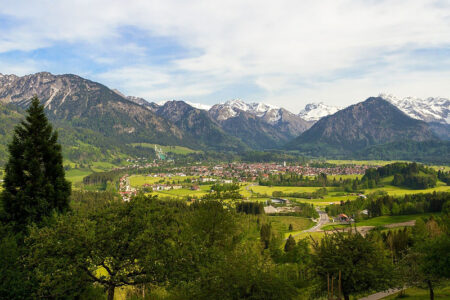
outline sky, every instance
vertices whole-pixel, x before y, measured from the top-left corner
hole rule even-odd
[[[426,97],[433,96],[450,97],[450,1],[344,0],[244,1],[224,0],[156,1],[113,0],[43,1],[0,0],[0,73],[22,75],[43,71],[59,74],[71,73],[102,83],[127,95],[139,96],[154,102],[172,99],[211,104],[238,98],[248,102],[265,102],[298,112],[309,102],[323,102],[330,105],[345,106],[382,93],[394,94],[399,97]]]

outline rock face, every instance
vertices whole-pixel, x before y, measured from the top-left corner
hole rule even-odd
[[[294,114],[284,109],[261,103],[252,103],[248,104],[240,100],[231,100],[223,104],[214,105],[209,111],[210,116],[229,134],[239,138],[251,147],[258,149],[265,149],[276,148],[302,133],[311,126],[311,123],[307,122]]]
[[[125,142],[138,140],[142,141],[185,144],[192,144],[192,141],[184,140],[184,133],[175,126],[145,107],[127,99],[103,85],[71,74],[63,75],[55,75],[45,72],[19,77],[12,75],[3,75],[0,79],[0,101],[17,105],[26,108],[32,96],[37,95],[45,107],[50,119],[70,121],[73,125],[98,131],[107,136],[121,136]]]
[[[159,107],[156,111],[158,115],[168,120],[174,124],[204,148],[229,151],[239,151],[247,148],[244,143],[238,139],[228,135],[219,126],[209,115],[207,111],[195,108],[183,101],[177,101],[167,101],[164,105]]]
[[[290,149],[301,149],[307,147],[321,146],[325,145],[332,149],[337,150],[341,149],[345,151],[352,152],[374,145],[382,144],[404,140],[419,142],[437,139],[425,122],[411,118],[387,101],[379,97],[374,98],[369,98],[365,101],[348,107],[334,114],[321,119],[287,146]]]

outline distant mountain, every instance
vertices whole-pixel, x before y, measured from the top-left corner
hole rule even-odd
[[[380,94],[379,96],[394,105],[405,113],[412,118],[424,121],[429,123],[431,122],[445,124],[450,124],[450,100],[446,98],[436,98],[430,97],[426,99],[422,99],[418,98],[408,97],[401,99],[391,95],[384,94]]]
[[[57,121],[69,122],[73,127],[88,129],[99,133],[106,137],[117,138],[123,143],[145,142],[172,145],[181,145],[193,148],[198,147],[195,141],[185,132],[169,121],[159,116],[147,106],[141,105],[134,99],[127,99],[117,92],[113,91],[101,84],[71,74],[63,75],[55,75],[45,72],[20,77],[13,75],[0,75],[0,102],[11,103],[21,107],[26,107],[32,96],[37,95],[45,107],[50,119]]]
[[[323,117],[334,114],[342,108],[338,107],[327,105],[322,102],[319,103],[311,103],[306,105],[304,109],[300,111],[299,116],[303,119],[307,121],[310,121],[315,122],[319,120]]]
[[[231,100],[225,103],[214,105],[209,111],[210,116],[229,134],[239,138],[248,145],[256,149],[260,149],[277,148],[307,129],[312,125],[285,109],[261,103],[252,103],[248,104],[240,100]]]
[[[309,129],[287,145],[287,149],[298,150],[310,153],[323,154],[354,153],[370,146],[400,141],[404,140],[418,142],[433,140],[438,140],[425,122],[411,118],[387,101],[379,97],[372,97],[363,102],[348,107],[335,113],[335,114],[322,118]]]
[[[240,140],[225,133],[220,127],[209,115],[207,111],[195,108],[183,101],[174,101],[176,100],[166,102],[155,111],[160,116],[170,121],[182,130],[200,145],[204,149],[211,149],[221,151],[239,151],[246,148],[245,144]]]
[[[206,104],[192,102],[188,101],[180,100],[170,100],[173,101],[182,101],[197,109],[205,110],[209,110],[211,107],[210,105],[206,105]],[[151,104],[155,104],[161,106],[165,104],[165,103],[171,101],[169,100],[164,100],[166,101],[161,101],[157,103],[152,102],[154,103]]]

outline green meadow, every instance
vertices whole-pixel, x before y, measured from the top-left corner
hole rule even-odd
[[[134,147],[150,148],[153,149],[155,148],[155,144],[158,148],[161,148],[163,152],[167,153],[171,153],[184,155],[194,153],[202,153],[202,151],[196,150],[181,146],[165,146],[156,144],[144,143],[133,143],[129,145],[131,145]]]
[[[302,217],[288,216],[270,216],[268,217],[273,229],[279,233],[283,234],[286,239],[291,233],[293,235],[299,233],[304,230],[312,227],[315,223],[311,220],[307,218]],[[289,225],[292,225],[292,231],[289,230]]]
[[[372,218],[355,223],[356,226],[383,226],[391,224],[400,223],[416,220],[423,217],[428,217],[433,214],[436,215],[436,213],[426,213],[422,214],[407,215],[391,216],[383,216]],[[349,225],[341,224],[335,224],[337,225],[330,224],[321,228],[324,230],[331,230],[334,228],[340,228],[349,227]]]

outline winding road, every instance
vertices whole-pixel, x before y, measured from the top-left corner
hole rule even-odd
[[[326,212],[318,209],[316,209],[319,214],[319,219],[316,225],[308,229],[303,231],[304,232],[315,232],[320,231],[321,227],[327,223],[329,222],[329,218]]]

